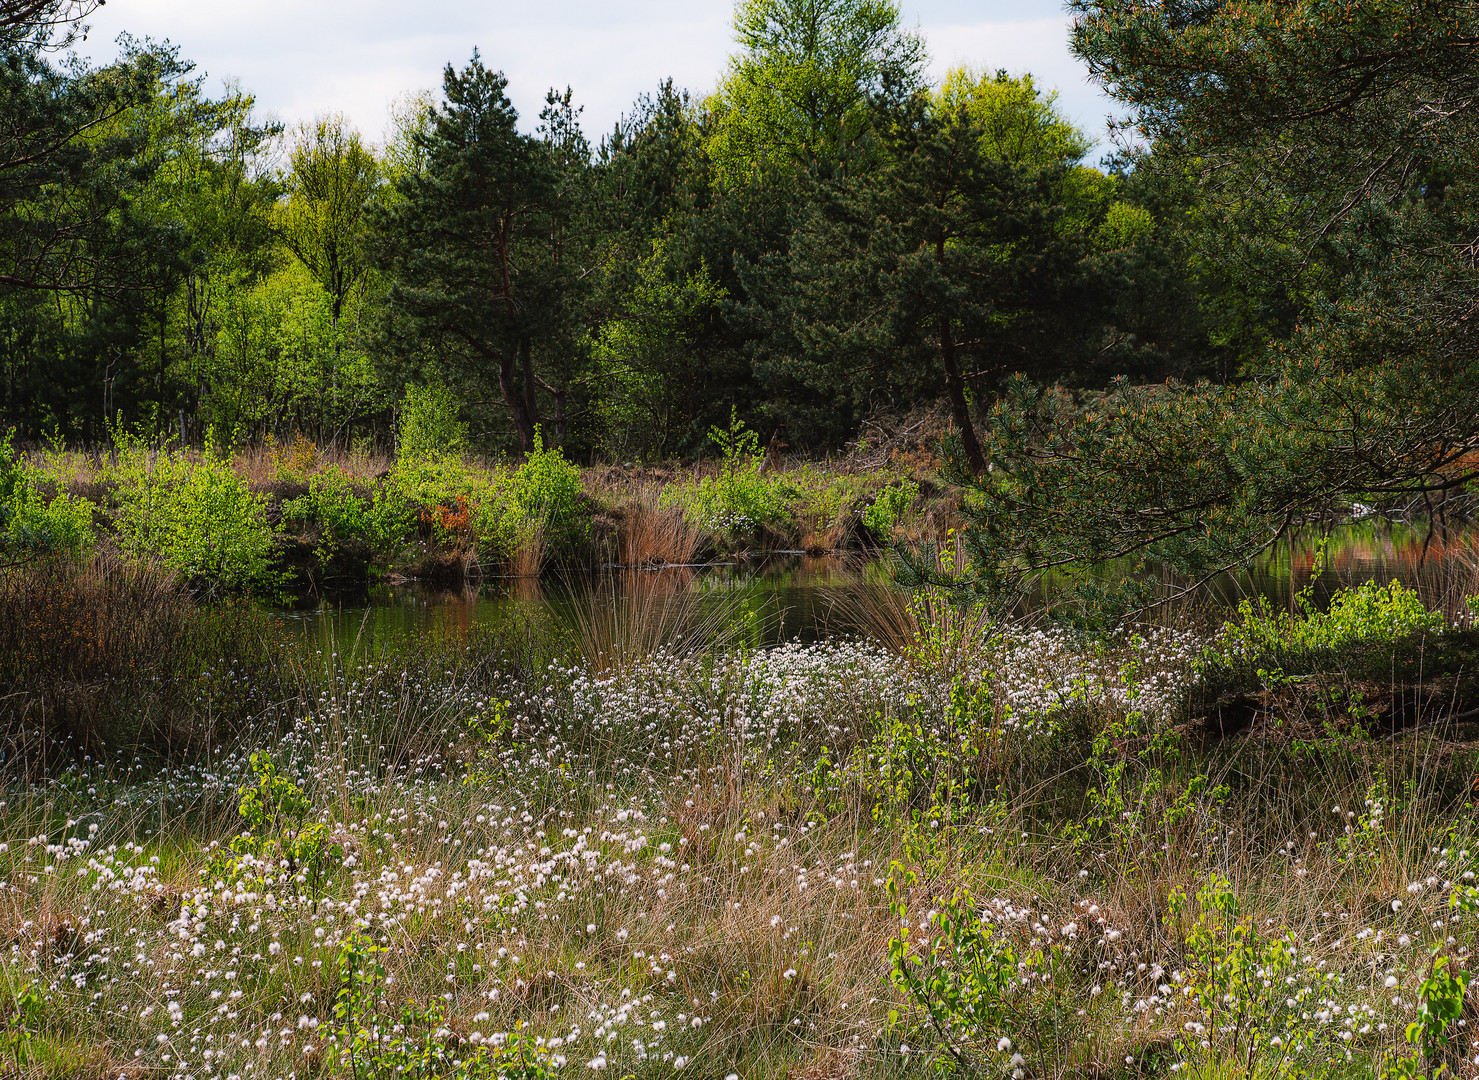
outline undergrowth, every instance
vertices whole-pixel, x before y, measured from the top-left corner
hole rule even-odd
[[[1438,716],[1378,737],[1329,700],[1323,727],[1286,724],[1276,705],[1238,734],[1209,735],[1187,713],[1199,680],[1219,665],[1343,665],[1360,656],[1467,647],[1395,588],[1366,588],[1292,620],[1245,611],[1212,638],[1163,627],[1105,636],[995,626],[916,597],[909,635],[759,647],[739,611],[707,621],[646,609],[581,627],[514,623],[474,633],[351,646],[338,638],[288,640],[244,681],[208,681],[172,699],[181,722],[205,726],[238,688],[233,720],[171,757],[141,758],[94,745],[52,755],[42,775],[13,761],[0,812],[5,1052],[16,1075],[224,1077],[847,1076],[1465,1076],[1478,1053],[1468,993],[1476,924],[1472,772],[1466,721]],[[250,650],[212,645],[178,613],[130,647],[146,674],[129,693],[219,647],[242,667]],[[14,629],[3,643],[15,678],[86,683],[86,672],[25,652],[26,633]],[[172,640],[173,658],[150,669],[149,656]]]

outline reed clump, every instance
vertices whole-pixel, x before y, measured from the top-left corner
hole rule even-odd
[[[604,577],[597,587],[572,604],[571,617],[581,660],[590,671],[600,674],[627,670],[639,662],[658,655],[679,659],[712,651],[720,652],[740,634],[743,620],[738,602],[722,597],[707,596],[693,589],[693,571],[680,567],[656,571],[624,571]]]
[[[707,540],[704,532],[689,521],[681,507],[663,503],[659,489],[645,486],[638,489],[623,506],[618,538],[620,564],[625,567],[681,566],[693,563]]]
[[[68,559],[40,560],[0,572],[0,721],[8,759],[41,764],[66,747],[93,753],[134,751],[177,753],[229,733],[282,684],[272,674],[280,642],[270,619],[260,609],[236,602],[206,608],[196,603],[168,569],[102,551],[81,562]]]

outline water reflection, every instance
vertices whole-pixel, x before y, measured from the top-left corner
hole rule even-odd
[[[1441,610],[1450,621],[1465,610],[1464,597],[1479,593],[1479,532],[1471,524],[1461,529],[1431,530],[1423,526],[1373,520],[1351,524],[1327,534],[1309,527],[1292,533],[1247,571],[1223,576],[1206,587],[1208,597],[1231,605],[1244,598],[1262,596],[1276,607],[1289,609],[1296,594],[1308,587],[1316,604],[1323,608],[1338,589],[1373,581],[1384,584],[1396,579],[1416,589],[1430,607]],[[1323,570],[1315,574],[1323,543]]]
[[[759,560],[647,570],[624,568],[595,573],[509,578],[457,590],[425,588],[412,583],[380,586],[349,600],[282,614],[284,621],[324,629],[343,642],[388,640],[420,632],[462,640],[481,626],[507,625],[512,620],[553,622],[571,629],[580,622],[579,608],[620,599],[655,614],[668,599],[691,598],[726,609],[726,618],[741,614],[753,624],[754,644],[814,640],[839,627],[836,593],[863,580],[883,585],[890,579],[887,565],[853,556],[788,554]],[[1324,606],[1337,589],[1373,580],[1384,583],[1396,578],[1416,588],[1427,603],[1452,619],[1465,611],[1465,597],[1479,593],[1479,531],[1472,527],[1431,532],[1424,527],[1373,520],[1344,526],[1328,534],[1313,527],[1298,530],[1246,570],[1218,578],[1200,589],[1197,606],[1226,610],[1245,598],[1264,597],[1277,608],[1289,609],[1295,596],[1309,585],[1316,605]],[[1323,570],[1313,573],[1323,544]]]
[[[335,639],[346,645],[355,638],[372,641],[419,633],[464,640],[476,629],[507,625],[514,617],[547,619],[573,630],[580,622],[579,610],[618,599],[656,615],[668,601],[686,597],[744,620],[758,646],[796,639],[809,642],[825,635],[833,590],[865,577],[887,577],[882,565],[852,557],[787,554],[766,559],[695,567],[688,566],[653,569],[616,568],[603,572],[508,578],[456,590],[425,588],[413,583],[377,586],[356,597],[280,613],[287,624],[330,629]]]

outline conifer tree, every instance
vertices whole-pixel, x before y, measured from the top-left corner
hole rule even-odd
[[[393,341],[404,353],[427,348],[468,387],[495,385],[524,449],[533,450],[542,420],[541,390],[560,407],[565,389],[556,370],[561,338],[570,327],[572,294],[580,287],[581,261],[574,257],[571,218],[581,205],[580,174],[588,157],[565,98],[553,94],[546,118],[549,138],[521,134],[502,73],[488,70],[476,54],[460,73],[448,65],[444,75],[444,100],[425,139],[425,168],[398,181],[399,198],[376,214],[376,258],[390,280],[387,301]]]
[[[1266,335],[1226,384],[1118,386],[1111,395],[1079,407],[1023,380],[998,405],[982,449],[994,472],[975,481],[975,584],[1008,600],[1045,573],[1125,558],[1156,562],[1193,583],[1255,557],[1306,515],[1355,501],[1396,506],[1429,504],[1479,477],[1479,275],[1475,272],[1474,237],[1479,234],[1479,62],[1479,4],[1386,0],[1350,5],[1315,0],[1172,4],[1139,0],[1076,0],[1075,47],[1107,89],[1132,108],[1131,122],[1154,147],[1131,152],[1131,165],[1189,179],[1198,192],[1198,216],[1216,242],[1201,248],[1235,289],[1291,305],[1287,321],[1253,310]],[[1085,576],[1085,600],[1122,607],[1146,599],[1133,587],[1114,598]]]

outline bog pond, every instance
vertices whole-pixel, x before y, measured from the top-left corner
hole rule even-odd
[[[893,576],[887,562],[844,555],[781,553],[762,558],[727,560],[703,565],[646,569],[619,568],[547,573],[543,577],[495,578],[456,591],[409,581],[376,585],[356,593],[307,598],[278,614],[285,628],[329,636],[338,643],[385,643],[425,633],[455,636],[520,620],[550,620],[570,626],[584,613],[621,600],[653,613],[674,602],[750,622],[752,644],[768,645],[791,640],[810,641],[857,630],[857,613],[845,598],[862,587],[877,593],[890,590]],[[1264,598],[1276,609],[1287,609],[1296,595],[1307,588],[1321,608],[1338,589],[1374,580],[1383,584],[1395,579],[1417,589],[1429,607],[1442,610],[1451,619],[1464,609],[1465,597],[1479,593],[1479,525],[1466,523],[1443,530],[1373,519],[1344,525],[1329,531],[1306,527],[1277,545],[1248,570],[1219,577],[1202,588],[1191,605],[1212,616],[1246,598]]]

